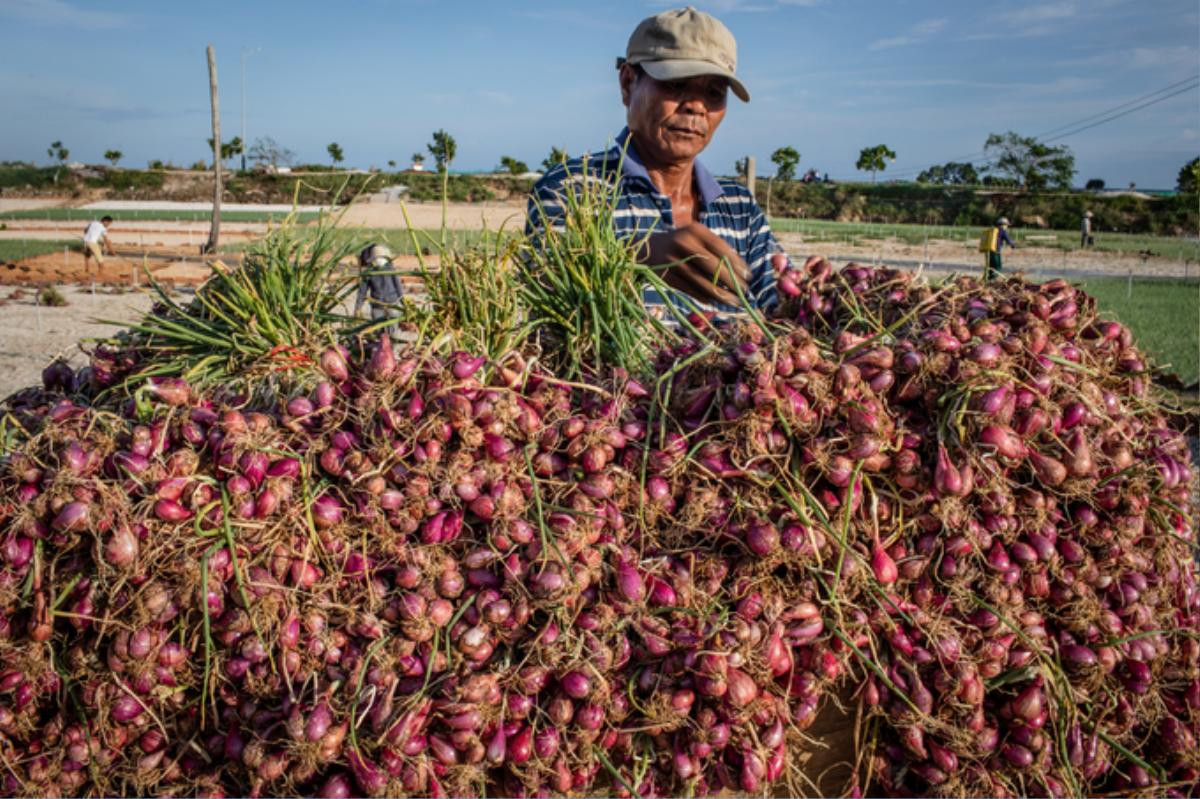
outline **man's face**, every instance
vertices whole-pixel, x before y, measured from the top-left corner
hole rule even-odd
[[[700,76],[672,81],[658,81],[628,65],[621,67],[620,80],[623,102],[627,108],[627,125],[634,136],[640,154],[649,166],[677,164],[691,162],[710,142],[725,114],[729,82],[721,76]]]

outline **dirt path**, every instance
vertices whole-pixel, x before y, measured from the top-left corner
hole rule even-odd
[[[442,207],[440,203],[367,203],[354,205],[346,211],[341,223],[346,226],[388,228],[407,228],[405,212],[414,229],[439,229],[442,221]],[[449,204],[446,209],[446,224],[448,229],[457,230],[517,230],[524,225],[525,203]]]
[[[68,301],[67,306],[57,308],[40,306],[34,302],[35,291],[19,289],[0,291],[0,320],[0,399],[26,386],[39,384],[41,370],[56,357],[63,356],[74,366],[84,365],[87,359],[79,346],[89,338],[112,336],[120,328],[100,321],[106,320],[127,324],[139,319],[153,305],[150,296],[142,292],[109,293],[111,289],[99,287],[94,295],[89,288],[66,287],[59,290]]]
[[[1004,255],[1004,270],[1009,273],[1023,272],[1032,279],[1038,280],[1056,277],[1075,279],[1091,276],[1176,278],[1193,279],[1200,275],[1200,266],[1189,262],[1108,252],[1070,252],[1053,248],[1026,246]],[[952,270],[973,273],[982,272],[982,256],[972,245],[951,241],[939,240],[919,245],[911,245],[894,239],[857,245],[841,242],[811,241],[802,234],[785,233],[777,235],[780,243],[793,259],[801,262],[810,255],[822,255],[837,263],[856,261],[869,264],[882,263],[915,269],[920,265],[940,271]]]

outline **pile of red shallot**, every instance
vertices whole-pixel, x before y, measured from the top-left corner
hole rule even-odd
[[[177,378],[144,378],[126,395],[112,388],[151,353],[100,352],[86,369],[47,368],[42,387],[11,396],[5,409],[29,437],[0,461],[0,793],[18,795],[593,795],[776,794],[967,795],[1195,794],[1200,773],[1200,614],[1195,585],[1192,473],[1185,443],[1153,396],[1146,365],[1122,326],[1097,319],[1089,298],[1065,283],[954,281],[930,287],[901,272],[852,266],[838,272],[819,259],[779,278],[783,305],[761,324],[713,325],[660,353],[652,376],[602,369],[591,383],[563,381],[517,351],[493,362],[464,352],[437,354],[380,339],[359,353],[331,345],[309,380],[268,399],[194,387]],[[805,769],[814,722],[833,707],[859,725],[838,782]]]

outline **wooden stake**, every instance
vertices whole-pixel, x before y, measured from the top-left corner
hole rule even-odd
[[[202,252],[216,252],[219,243],[220,221],[220,206],[222,194],[222,176],[221,143],[217,70],[214,47],[210,44],[207,48],[207,56],[210,86],[211,124],[213,138],[214,192],[210,234]]]

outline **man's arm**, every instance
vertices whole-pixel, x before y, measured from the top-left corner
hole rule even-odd
[[[997,249],[999,250],[1006,242],[1011,249],[1016,249],[1015,245],[1011,238],[1010,238],[1006,229],[1000,228],[1000,240]]]
[[[739,305],[738,292],[746,293],[750,274],[743,259],[726,242],[703,225],[693,224],[672,230],[646,235],[646,231],[622,231],[621,236],[646,236],[638,260],[645,265],[666,267],[661,274],[667,284],[703,302]],[[565,192],[578,190],[577,181],[605,179],[594,175],[572,174],[564,167],[556,167],[535,185],[528,204],[526,231],[535,247],[547,229],[561,230],[565,224],[566,206]]]
[[[723,304],[736,306],[742,304],[738,295],[747,293],[750,277],[750,273],[744,260],[727,242],[698,222],[683,227],[648,236],[640,253],[640,261],[646,265],[667,267],[661,273],[666,283],[702,302]]]

